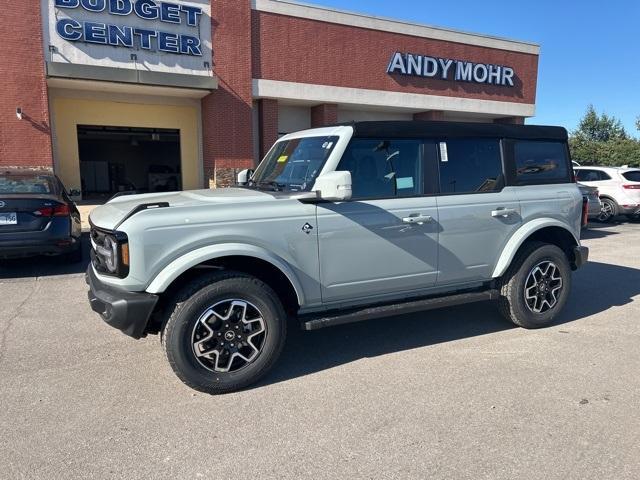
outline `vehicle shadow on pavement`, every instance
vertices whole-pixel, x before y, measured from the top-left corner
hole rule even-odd
[[[495,305],[491,301],[476,304],[381,319],[330,328],[313,332],[306,332],[291,328],[283,354],[275,369],[257,387],[280,382],[314,373],[363,359],[494,333],[515,328],[499,314]],[[614,307],[627,304],[640,295],[640,270],[621,266],[592,262],[574,274],[572,293],[565,309],[553,326],[576,322]]]
[[[7,260],[0,260],[0,279],[15,279],[54,276],[77,274],[85,272],[89,262],[89,256],[90,246],[89,233],[83,233],[82,238],[83,262],[69,263],[64,257],[50,256],[45,256],[29,257]]]
[[[589,224],[589,227],[587,229],[583,229],[581,233],[581,239],[583,240],[598,239],[607,237],[613,235],[619,235],[619,232],[614,231],[606,229],[616,226],[612,223],[610,224],[596,224],[598,225]]]

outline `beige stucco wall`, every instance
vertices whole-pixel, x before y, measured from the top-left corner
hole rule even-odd
[[[77,125],[92,125],[176,129],[180,130],[181,163],[183,186],[184,190],[202,188],[202,179],[199,138],[199,113],[197,108],[189,106],[146,104],[115,101],[55,97],[50,101],[53,115],[54,155],[55,170],[69,190],[81,190],[79,150],[77,132]]]

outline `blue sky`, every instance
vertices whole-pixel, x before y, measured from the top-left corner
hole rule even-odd
[[[629,132],[636,136],[640,134],[635,128],[635,118],[640,115],[640,0],[554,0],[516,1],[508,0],[306,0],[312,3],[347,10],[450,28],[535,42],[542,45],[538,79],[537,116],[527,123],[562,125],[573,130],[590,102],[598,110],[620,118]]]

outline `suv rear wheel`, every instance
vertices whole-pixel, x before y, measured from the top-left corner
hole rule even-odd
[[[503,316],[518,326],[531,329],[544,327],[550,325],[566,304],[571,286],[571,269],[566,255],[558,246],[537,242],[532,242],[527,244],[518,254],[500,283],[500,297],[498,301],[499,308]]]
[[[282,305],[276,294],[268,285],[254,277],[239,272],[217,272],[194,280],[184,288],[176,297],[169,308],[170,314],[162,333],[162,342],[169,363],[178,377],[188,386],[205,393],[219,394],[237,390],[253,384],[263,377],[278,359],[285,341],[287,318]]]

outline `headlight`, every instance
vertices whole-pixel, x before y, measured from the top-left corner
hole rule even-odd
[[[125,278],[129,272],[129,248],[127,236],[121,232],[106,232],[92,227],[91,234],[94,247],[94,252],[92,256],[92,261],[94,266],[99,273]]]
[[[104,246],[97,246],[97,253],[103,261],[105,266],[110,273],[116,273],[118,265],[118,245],[115,239],[110,236],[105,236]]]

